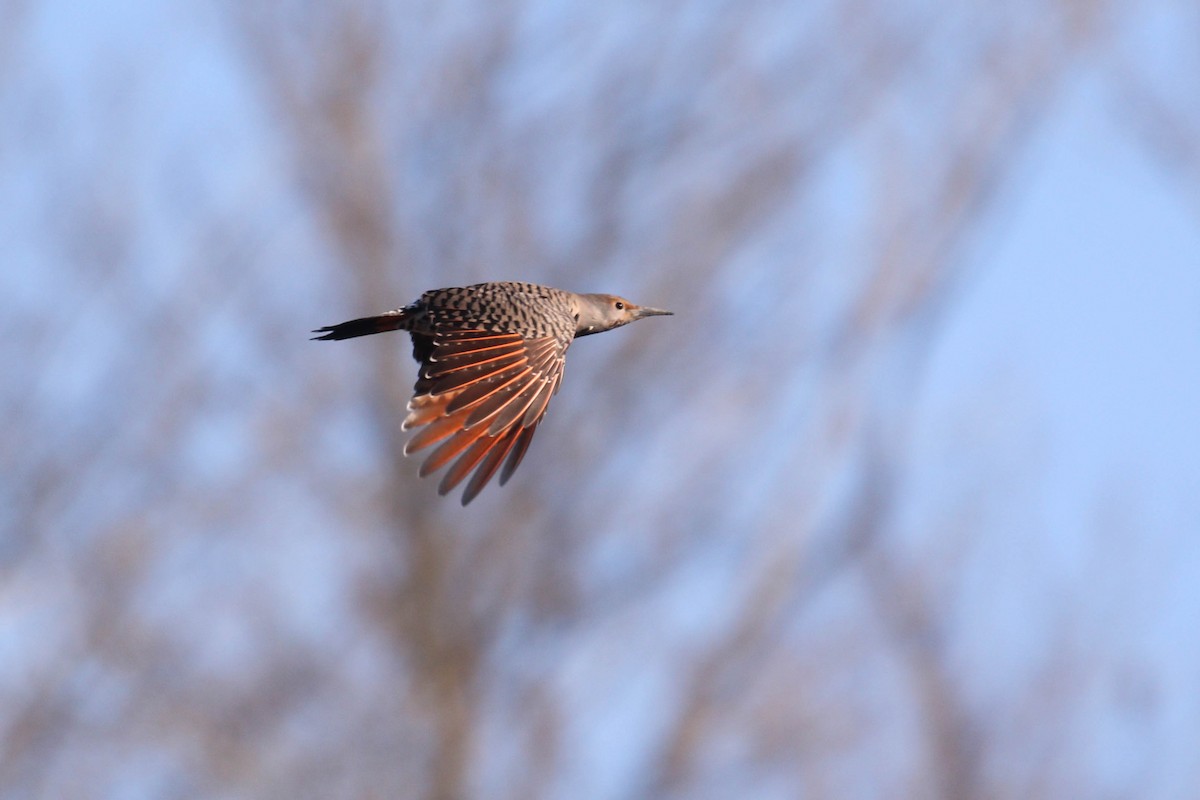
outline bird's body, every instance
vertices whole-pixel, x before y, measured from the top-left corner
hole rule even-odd
[[[475,470],[463,494],[463,505],[471,501],[503,464],[499,482],[504,485],[521,461],[550,400],[561,384],[566,352],[574,338],[615,328],[646,316],[671,314],[663,310],[640,307],[620,297],[598,294],[579,294],[529,283],[495,282],[427,291],[413,304],[380,315],[362,318],[319,329],[319,340],[338,340],[392,330],[407,330],[412,336],[414,358],[422,365],[403,428],[423,428],[406,444],[406,454],[438,444],[420,468],[422,477],[453,461],[438,487],[445,495]]]

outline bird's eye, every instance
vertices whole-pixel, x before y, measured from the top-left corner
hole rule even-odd
[[[625,306],[624,302],[616,301],[614,305],[617,310],[624,310]]]

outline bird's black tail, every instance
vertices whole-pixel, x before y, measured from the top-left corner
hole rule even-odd
[[[312,332],[324,335],[311,337],[315,340],[340,340],[405,328],[408,317],[408,311],[402,308],[380,315],[355,319],[331,326],[322,327]]]

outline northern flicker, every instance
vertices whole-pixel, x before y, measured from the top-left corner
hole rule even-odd
[[[639,306],[620,297],[606,294],[579,294],[534,284],[517,282],[494,282],[427,291],[412,304],[375,316],[356,319],[315,330],[320,340],[339,340],[393,330],[405,330],[411,333],[414,359],[421,365],[403,429],[421,428],[405,446],[405,455],[439,444],[422,464],[419,474],[423,477],[454,461],[439,484],[439,494],[446,495],[474,470],[461,498],[464,506],[472,500],[504,463],[498,480],[503,486],[521,462],[551,397],[558,392],[563,376],[566,351],[575,338],[617,328],[643,317],[672,314],[664,310]]]

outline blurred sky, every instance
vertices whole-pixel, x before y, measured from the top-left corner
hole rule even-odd
[[[991,677],[982,695],[998,699],[1034,676],[1036,659],[1062,631],[1062,621],[1045,612],[1057,599],[1087,597],[1087,603],[1071,605],[1072,627],[1092,663],[1112,666],[1076,734],[1080,742],[1095,737],[1091,753],[1097,781],[1130,796],[1190,796],[1183,774],[1146,775],[1138,769],[1150,741],[1167,743],[1162,763],[1195,764],[1189,741],[1195,729],[1200,651],[1194,623],[1200,618],[1200,551],[1194,543],[1200,524],[1200,240],[1194,191],[1136,141],[1117,117],[1109,90],[1090,69],[1078,69],[1070,77],[1028,143],[973,259],[980,270],[938,344],[924,393],[910,505],[945,503],[944,482],[952,483],[957,466],[946,458],[967,442],[1013,481],[993,493],[987,524],[994,528],[962,573],[961,626],[985,626],[990,635],[963,657],[966,675]],[[1135,717],[1140,703],[1179,705],[1164,730],[1129,739],[1128,719],[1113,718],[1113,696]],[[992,581],[997,574],[1023,574],[1022,582]]]
[[[981,529],[956,576],[954,626],[986,629],[987,636],[959,636],[954,656],[983,713],[1033,676],[1049,639],[1062,635],[1061,620],[1046,616],[1046,597],[1089,598],[1070,617],[1087,659],[1113,665],[1095,687],[1095,708],[1074,720],[1092,736],[1086,760],[1119,796],[1144,788],[1157,797],[1187,797],[1186,779],[1199,775],[1195,743],[1200,733],[1200,546],[1200,195],[1127,123],[1099,58],[1072,67],[1032,124],[962,255],[970,264],[940,327],[922,377],[896,529],[911,553],[937,552],[940,532],[923,527],[933,510],[962,508]],[[34,233],[71,192],[71,165],[103,163],[115,146],[128,173],[107,176],[145,224],[128,254],[151,304],[188,279],[190,238],[177,235],[192,209],[213,205],[234,214],[261,198],[270,241],[249,245],[286,250],[312,246],[267,136],[270,126],[226,41],[228,23],[217,10],[191,4],[126,2],[100,4],[36,3],[4,92],[27,130],[45,130],[47,147],[0,147],[0,221],[10,266],[0,284],[12,303],[42,306],[52,314],[62,280],[93,286],[97,277],[63,267],[55,246]],[[39,392],[69,416],[88,413],[88,394],[96,390],[89,354],[127,347],[87,308],[71,309],[92,323],[69,351],[35,367]],[[617,786],[640,767],[635,723],[624,715],[656,691],[651,679],[597,726],[577,729],[580,772]],[[1169,4],[1149,4],[1118,46],[1135,50],[1138,64],[1173,88],[1196,79],[1178,72],[1183,33]],[[320,633],[336,625],[337,587],[310,581],[286,598]],[[1144,739],[1132,735],[1111,696],[1127,697],[1131,715],[1149,691],[1165,713]],[[190,442],[218,471],[236,448],[232,432],[215,423]],[[297,283],[314,326],[334,322],[339,312],[302,273],[280,277]],[[1140,774],[1142,742],[1153,740],[1182,770]],[[240,345],[223,324],[197,326],[196,336],[213,336],[213,350],[237,359]],[[828,189],[831,209],[857,196],[851,175]],[[976,453],[968,468],[993,484],[981,493],[957,463],[965,447]],[[366,449],[351,431],[334,458],[360,458]],[[0,646],[10,659],[25,646],[0,626]],[[292,568],[319,570],[325,556],[318,546]],[[59,185],[45,182],[49,163],[58,164]],[[696,603],[711,603],[699,578]]]
[[[1089,657],[1118,665],[1118,674],[1142,675],[1148,663],[1166,667],[1158,692],[1181,703],[1175,734],[1164,737],[1182,764],[1193,760],[1188,742],[1195,723],[1200,649],[1194,622],[1200,618],[1200,550],[1195,546],[1200,510],[1200,235],[1193,195],[1131,138],[1112,113],[1111,101],[1092,73],[1081,69],[1067,84],[1023,152],[990,227],[973,256],[981,269],[938,344],[922,399],[922,428],[915,457],[913,505],[945,503],[941,488],[959,468],[945,457],[965,443],[996,461],[996,474],[1013,476],[1008,487],[996,487],[984,516],[993,530],[962,576],[961,625],[985,625],[992,635],[965,658],[990,668],[963,673],[992,676],[995,696],[1030,677],[1034,659],[1060,631],[1061,620],[1046,616],[1047,598],[1087,597],[1088,603],[1072,607],[1078,636],[1101,650]],[[1096,752],[1097,773],[1119,775],[1119,791],[1134,791],[1124,767],[1142,757],[1141,743],[1118,737]],[[1121,687],[1101,684],[1089,728],[1110,734],[1122,728],[1106,701]],[[1188,792],[1168,776],[1150,792],[1185,797]],[[988,579],[997,573],[1022,574],[1024,581],[1006,583]]]

